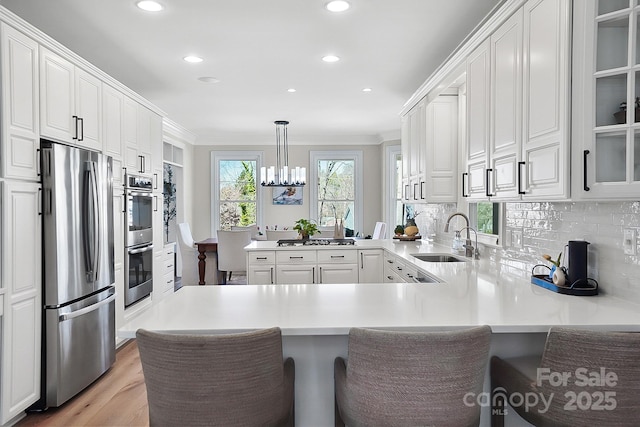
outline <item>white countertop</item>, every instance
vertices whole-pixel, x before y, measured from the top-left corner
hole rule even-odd
[[[230,332],[279,326],[284,335],[344,335],[353,326],[402,329],[448,329],[488,324],[495,333],[519,332],[546,332],[550,326],[559,325],[623,331],[640,331],[640,306],[608,295],[581,297],[557,294],[531,284],[525,279],[500,271],[499,266],[487,259],[453,263],[429,263],[410,257],[411,253],[448,252],[448,248],[421,242],[398,242],[375,240],[360,240],[354,245],[357,249],[386,248],[439,278],[445,283],[264,285],[189,286],[164,299],[119,329],[118,337],[133,338],[138,328],[162,331],[203,333]],[[298,250],[302,247],[277,248],[274,242],[258,242],[250,243],[246,250]],[[309,246],[303,248],[316,249],[355,248],[353,246]]]

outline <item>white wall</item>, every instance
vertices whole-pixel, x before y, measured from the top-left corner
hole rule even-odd
[[[383,169],[383,155],[384,151],[382,145],[357,145],[343,146],[321,145],[289,145],[289,166],[305,166],[309,171],[309,151],[314,150],[359,150],[363,152],[364,166],[363,170],[364,192],[363,199],[364,211],[363,228],[359,230],[361,234],[371,234],[376,222],[382,218],[382,204],[384,176]],[[263,158],[266,166],[275,165],[276,159],[276,147],[269,145],[223,145],[198,145],[193,147],[193,184],[194,192],[192,205],[193,209],[192,232],[196,240],[211,236],[211,154],[212,150],[225,151],[261,151],[265,154]],[[309,218],[310,204],[308,186],[303,188],[303,204],[299,206],[279,205],[272,205],[272,188],[258,190],[263,192],[263,224],[271,226],[276,225],[280,228],[287,226],[292,227],[295,221],[301,218]]]

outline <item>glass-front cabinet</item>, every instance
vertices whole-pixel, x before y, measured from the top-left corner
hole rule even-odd
[[[583,0],[574,3],[573,113],[572,194],[575,199],[616,199],[637,198],[640,192],[640,0]]]

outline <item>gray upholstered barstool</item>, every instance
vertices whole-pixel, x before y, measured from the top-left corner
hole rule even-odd
[[[465,404],[465,394],[472,393],[476,396],[482,392],[485,371],[488,360],[491,332],[487,325],[470,329],[446,332],[399,332],[354,328],[349,332],[348,361],[340,357],[335,359],[336,425],[361,426],[478,426],[480,418],[480,406]]]
[[[147,392],[150,426],[270,426],[293,425],[294,361],[290,358],[283,362],[281,332],[279,327],[251,332],[222,335],[184,335],[157,333],[140,329],[136,334]]]
[[[549,331],[542,357],[530,357],[507,359],[492,357],[490,365],[492,388],[492,401],[497,403],[492,409],[492,426],[503,426],[504,420],[505,400],[524,419],[537,426],[613,426],[640,426],[640,334],[573,329],[554,327]]]

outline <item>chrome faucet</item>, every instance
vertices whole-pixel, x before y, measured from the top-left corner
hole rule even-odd
[[[461,231],[465,229],[467,229],[467,233],[469,233],[469,230],[473,231],[475,235],[475,247],[471,245],[471,243],[470,239],[467,239],[467,240],[463,246],[465,249],[465,256],[469,257],[473,256],[474,259],[479,259],[478,240],[478,236],[477,231],[473,228],[468,226],[458,231]]]
[[[466,227],[465,227],[458,231],[467,230],[466,235],[466,239],[464,247],[465,247],[465,256],[470,257],[474,256],[473,246],[471,245],[470,232],[469,230],[473,230],[476,233],[476,252],[477,250],[477,232],[470,227],[469,218],[464,213],[460,212],[455,212],[449,216],[447,220],[444,228],[444,232],[449,232],[449,225],[452,218],[456,216],[460,216],[463,217],[466,223]]]

